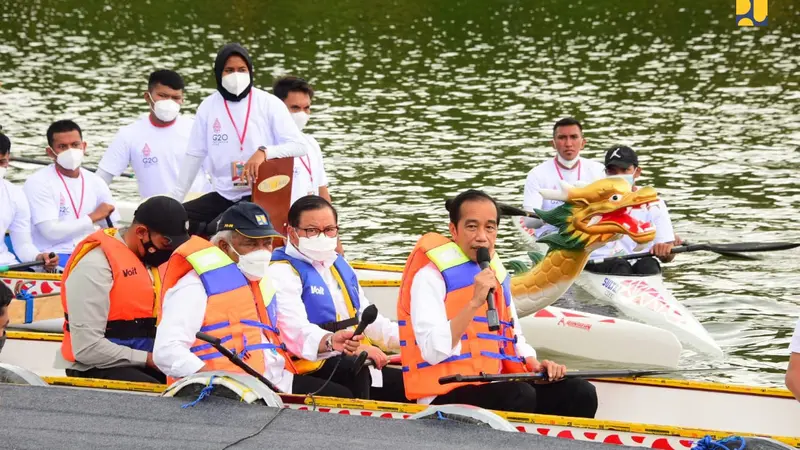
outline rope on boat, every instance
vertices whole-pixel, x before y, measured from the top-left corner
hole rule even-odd
[[[22,289],[16,294],[16,299],[20,300],[25,301],[25,323],[29,323],[33,322],[34,314],[34,296],[26,289]]]
[[[743,450],[746,446],[745,440],[740,436],[730,436],[717,441],[714,440],[711,435],[707,435],[702,439],[697,441],[694,445],[691,450]]]
[[[213,375],[209,380],[208,384],[202,389],[198,397],[193,401],[189,403],[185,404],[181,406],[182,410],[184,408],[193,407],[205,398],[210,395],[214,387],[213,381],[217,375]]]

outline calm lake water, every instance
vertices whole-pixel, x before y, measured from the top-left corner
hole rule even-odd
[[[52,120],[72,117],[84,128],[94,164],[119,128],[147,110],[143,97],[148,73],[159,68],[174,68],[186,78],[188,101],[183,110],[190,115],[214,87],[212,67],[217,48],[229,41],[240,41],[254,56],[256,84],[267,89],[278,75],[293,74],[311,80],[317,92],[308,131],[321,142],[349,258],[401,264],[419,235],[430,230],[446,231],[445,198],[469,187],[482,187],[504,202],[521,205],[525,173],[552,153],[549,143],[553,121],[570,114],[584,121],[588,142],[585,155],[597,159],[613,143],[625,143],[639,150],[645,177],[639,184],[652,184],[669,204],[677,234],[695,243],[785,240],[800,241],[800,4],[771,1],[768,28],[736,28],[733,0],[616,2],[610,0],[556,1],[465,0],[325,1],[149,1],[133,2],[0,0],[0,124],[13,141],[13,152],[30,157],[44,157],[45,131]],[[760,261],[734,261],[706,253],[681,254],[665,271],[669,286],[709,330],[727,354],[724,363],[737,367],[705,377],[711,380],[782,386],[791,331],[800,313],[800,252],[764,253]],[[503,225],[500,247],[507,258],[521,256],[526,248],[509,223]],[[135,200],[135,182],[119,178],[111,187],[117,198]],[[26,166],[6,175],[21,183],[36,167]],[[704,359],[687,352],[683,367],[704,367]]]

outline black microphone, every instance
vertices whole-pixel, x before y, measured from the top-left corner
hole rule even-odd
[[[371,324],[377,319],[378,311],[376,305],[372,304],[365,308],[362,314],[358,325],[354,332],[353,336],[362,334],[367,326]],[[368,355],[367,351],[362,351],[356,358],[353,368],[354,373],[358,373],[364,365]]]
[[[494,300],[493,296],[494,292],[494,287],[491,287],[487,295],[487,304],[488,308],[487,313],[487,317],[488,329],[491,331],[495,331],[499,330],[499,319],[497,311],[494,304]],[[479,247],[477,250],[477,261],[482,271],[483,269],[489,268],[491,259],[489,255],[489,249],[485,247]]]

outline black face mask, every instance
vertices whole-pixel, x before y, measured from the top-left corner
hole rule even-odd
[[[173,251],[172,249],[159,249],[153,244],[151,235],[148,231],[149,242],[145,242],[141,240],[145,253],[143,257],[141,258],[144,263],[152,267],[157,267],[168,261]]]

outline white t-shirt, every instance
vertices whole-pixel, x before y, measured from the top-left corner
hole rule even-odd
[[[565,181],[573,185],[579,182],[590,183],[606,177],[604,164],[578,156],[580,161],[571,169],[565,169],[557,164],[555,158],[548,159],[529,171],[526,179],[524,191],[523,210],[532,211],[536,208],[548,212],[564,203],[560,201],[543,199],[539,192],[540,189],[561,190],[560,181]],[[537,238],[556,229],[552,225],[547,224],[535,230]]]
[[[655,244],[674,241],[675,237],[668,209],[663,200],[659,200],[657,203],[649,207],[633,209],[629,214],[638,220],[650,222],[655,226],[656,232],[655,238],[646,247],[641,250],[643,252],[648,251]],[[637,245],[630,237],[625,236],[615,241],[609,242],[604,246],[594,251],[590,256],[590,260],[615,256],[625,255],[633,253]]]
[[[102,203],[115,204],[108,187],[100,177],[82,168],[78,178],[62,177],[56,172],[55,165],[52,164],[35,172],[24,184],[24,191],[30,205],[33,240],[35,246],[44,252],[70,253],[79,242],[95,229],[91,227],[85,228],[80,232],[56,242],[39,232],[38,225],[47,221],[63,222],[80,220],[87,221],[86,217]],[[111,215],[111,220],[115,223],[120,221],[120,214],[115,210]],[[106,227],[105,220],[95,225]]]
[[[315,195],[319,195],[320,188],[328,185],[327,175],[324,168],[322,152],[319,144],[313,137],[307,134],[303,134],[309,152],[306,156],[294,158],[294,163],[291,198],[291,204],[301,197],[311,194]]]
[[[139,193],[142,198],[148,198],[155,195],[167,195],[171,193],[177,181],[181,163],[183,159],[193,123],[193,119],[180,115],[170,126],[160,127],[151,122],[149,112],[141,116],[134,122],[120,129],[99,163],[99,168],[115,176],[119,176],[129,165],[133,168],[138,185]],[[190,191],[206,193],[212,190],[205,173],[200,171]]]
[[[10,252],[3,237],[7,231],[11,235],[12,243],[15,247],[15,251],[21,260],[28,261],[34,260],[39,251],[32,244],[31,238],[30,211],[28,203],[22,188],[13,184],[8,180],[0,179],[0,265],[15,264],[19,262],[14,254]]]
[[[295,143],[302,148],[306,145],[301,132],[297,127],[284,103],[274,95],[253,87],[248,97],[237,102],[226,102],[219,92],[215,92],[205,99],[198,107],[187,150],[187,154],[209,160],[210,172],[215,191],[228,200],[235,201],[251,193],[251,188],[247,186],[234,186],[232,164],[236,162],[245,163],[260,146],[268,147],[282,144]],[[249,120],[247,120],[248,102],[251,102]],[[244,141],[240,145],[240,138],[244,134]]]
[[[789,348],[791,353],[800,353],[800,320],[798,320]]]

